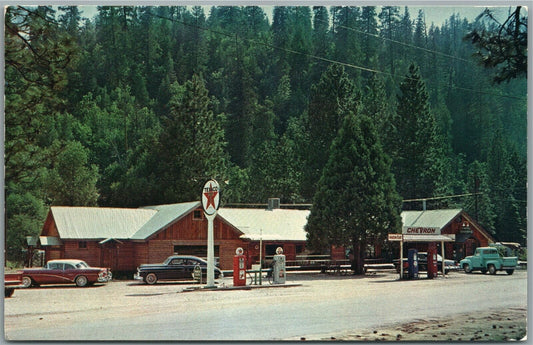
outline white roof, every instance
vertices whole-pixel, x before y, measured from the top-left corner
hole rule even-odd
[[[439,210],[413,211],[403,211],[401,214],[402,221],[404,227],[430,227],[438,228],[442,229],[458,215],[463,211],[460,209],[443,209]]]
[[[272,210],[243,208],[222,208],[218,210],[218,215],[242,232],[241,238],[254,241],[265,240],[302,241],[306,241],[306,233],[304,229],[310,212],[309,210],[277,209]]]
[[[152,206],[134,209],[118,208],[83,207],[51,207],[51,212],[55,221],[60,239],[135,239],[142,240],[165,228],[193,210],[200,207],[200,201],[194,202]],[[257,241],[261,239],[275,241],[306,241],[305,227],[310,210],[278,209],[272,210],[244,208],[220,208],[217,215],[242,232],[241,239]]]
[[[125,239],[129,238],[134,234],[151,218],[158,212],[152,209],[103,208],[97,207],[59,207],[53,206],[51,211],[61,239],[85,239],[120,238]]]

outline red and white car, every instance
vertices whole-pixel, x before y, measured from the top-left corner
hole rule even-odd
[[[75,259],[59,259],[57,260],[50,260],[43,268],[26,268],[20,271],[21,277],[22,287],[26,287],[37,286],[45,284],[75,284],[80,287],[83,287],[97,283],[106,283],[112,279],[112,274],[109,268],[91,267],[84,261]]]

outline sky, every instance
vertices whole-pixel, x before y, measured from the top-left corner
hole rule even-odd
[[[424,6],[408,5],[411,18],[416,19],[419,9],[423,9],[426,19],[426,23],[428,27],[433,23],[437,26],[440,26],[454,14],[459,14],[460,18],[465,18],[472,22],[487,6],[479,3],[476,5],[463,5],[459,4],[451,5],[440,5]],[[509,5],[492,5],[490,6],[496,15],[496,17],[503,19],[508,17],[509,7],[514,5],[509,1]],[[90,18],[94,16],[97,12],[97,5],[80,5],[80,8],[83,12],[83,16]],[[191,2],[186,1],[180,2],[163,2],[162,0],[161,5],[177,5],[182,4],[191,5]],[[264,8],[271,21],[272,6],[260,6]],[[322,5],[330,5],[325,1],[321,3],[306,2],[311,6]],[[230,3],[217,1],[212,3],[216,5],[233,5]],[[143,5],[143,2],[135,2],[133,1],[126,4],[131,5]],[[211,5],[204,5],[206,15],[208,15]],[[259,3],[250,2],[251,5],[259,5]],[[352,5],[349,3],[340,3],[340,5]],[[353,5],[361,5],[361,2],[355,3],[354,1]],[[275,4],[276,6],[284,4],[280,2]],[[397,5],[402,7],[401,13],[403,13],[403,5]],[[156,3],[144,3],[150,5],[152,5]],[[370,3],[367,5],[373,5],[380,6],[375,4]],[[302,1],[296,4],[304,4]],[[247,4],[245,3],[239,3],[238,5]],[[440,4],[436,0],[435,4]],[[125,4],[118,3],[120,6]],[[395,6],[395,3],[390,4]],[[487,2],[488,5],[492,4]]]

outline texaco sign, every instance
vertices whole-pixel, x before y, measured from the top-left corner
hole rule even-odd
[[[220,197],[220,188],[218,182],[214,180],[210,180],[205,183],[203,188],[202,197],[202,204],[204,211],[207,215],[212,215],[216,213],[218,209],[219,205]]]

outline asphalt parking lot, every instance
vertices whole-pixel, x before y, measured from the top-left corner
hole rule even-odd
[[[495,276],[457,272],[436,279],[400,280],[394,271],[370,273],[365,276],[343,276],[314,273],[288,273],[286,286],[232,290],[232,277],[218,280],[218,290],[206,290],[191,282],[172,282],[147,285],[134,281],[113,281],[107,284],[84,288],[72,286],[51,286],[17,290],[12,298],[4,299],[5,322],[5,335],[7,340],[142,340],[271,340],[326,337],[331,334],[337,337],[349,331],[365,330],[419,319],[444,317],[466,313],[483,313],[498,309],[527,308],[527,271],[517,271],[511,277],[502,272]],[[279,328],[279,332],[272,332],[271,327]]]

